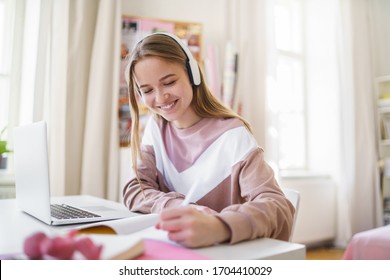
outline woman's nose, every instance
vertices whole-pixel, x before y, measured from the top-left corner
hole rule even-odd
[[[157,95],[156,96],[157,101],[156,99],[156,101],[160,103],[164,103],[167,99],[168,101],[169,95],[170,94],[162,91],[158,91]]]

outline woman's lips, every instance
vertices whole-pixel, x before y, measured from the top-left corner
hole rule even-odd
[[[165,112],[168,112],[172,110],[175,106],[178,100],[174,100],[174,101],[166,103],[163,105],[156,106],[160,109]]]

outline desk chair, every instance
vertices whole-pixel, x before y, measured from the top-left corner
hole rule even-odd
[[[289,240],[290,242],[292,239],[292,238],[294,231],[295,226],[298,213],[299,204],[300,200],[300,195],[298,191],[288,188],[282,188],[282,190],[287,198],[293,205],[295,209],[294,219],[293,221],[293,225]]]

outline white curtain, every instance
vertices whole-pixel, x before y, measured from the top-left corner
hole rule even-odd
[[[378,20],[375,16],[375,12],[372,8],[375,1],[357,0],[339,0],[338,47],[340,102],[340,146],[339,171],[336,177],[338,182],[338,209],[337,234],[336,245],[345,246],[352,234],[382,225],[381,204],[378,171],[377,165],[376,134],[375,101],[374,84],[375,70],[374,55],[378,46],[377,42],[373,41],[373,22]]]
[[[119,153],[117,106],[119,86],[120,39],[121,21],[121,1],[99,0],[41,0],[40,45],[45,51],[41,52],[41,59],[37,66],[40,71],[36,79],[40,81],[42,91],[41,98],[35,98],[34,111],[34,120],[47,119],[49,126],[49,146],[51,185],[53,195],[64,195],[87,194],[119,201],[118,187]]]
[[[267,50],[265,42],[267,42],[266,33],[266,26],[268,1],[246,0],[247,1],[233,0],[227,1],[226,31],[227,41],[232,41],[239,55],[238,76],[237,75],[236,103],[241,103],[242,107],[242,114],[252,125],[254,135],[260,146],[264,147],[265,143],[265,136],[264,132],[265,128],[265,80],[267,63],[266,52]]]

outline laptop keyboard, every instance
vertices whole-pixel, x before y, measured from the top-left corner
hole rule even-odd
[[[100,217],[99,215],[90,212],[77,208],[64,204],[52,204],[51,207],[51,215],[56,218],[59,219],[83,218]]]

